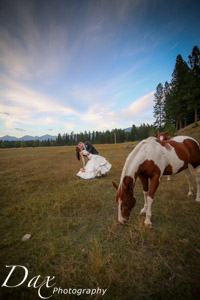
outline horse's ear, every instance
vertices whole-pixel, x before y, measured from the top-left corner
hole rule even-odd
[[[118,189],[118,185],[114,182],[112,182],[112,183],[114,187],[114,188]]]
[[[160,133],[158,129],[157,131],[157,135],[161,134]]]
[[[168,135],[168,131],[165,131],[165,134]]]

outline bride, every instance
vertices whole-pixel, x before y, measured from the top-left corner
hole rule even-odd
[[[77,176],[81,177],[83,179],[91,179],[96,177],[100,177],[102,175],[106,173],[111,169],[112,165],[103,157],[99,155],[89,153],[89,152],[83,149],[81,149],[78,147],[77,146],[76,151],[77,158],[79,161],[81,157],[83,165],[83,166],[77,174]],[[85,154],[88,158],[88,160],[87,164],[85,164],[85,160],[84,158]]]

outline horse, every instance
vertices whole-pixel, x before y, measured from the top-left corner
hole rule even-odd
[[[162,132],[157,131],[157,137],[160,141],[167,140],[171,139],[172,137],[173,136],[168,136],[168,131]]]
[[[163,175],[169,175],[176,174],[184,170],[188,170],[188,166],[189,162],[196,170],[196,176],[197,188],[196,201],[200,203],[200,144],[194,139],[187,136],[179,136],[166,140],[161,140],[154,137],[150,137],[140,142],[128,156],[122,171],[119,187],[115,182],[112,182],[114,187],[117,189],[116,198],[118,205],[118,221],[123,224],[127,222],[130,216],[131,210],[135,206],[136,200],[134,196],[134,189],[135,183],[138,177],[140,178],[143,188],[144,202],[144,206],[140,213],[141,214],[146,214],[144,224],[150,227],[152,226],[151,217],[152,216],[151,209],[155,193],[159,185],[160,180]],[[194,190],[192,182],[191,180],[189,183],[189,194]],[[148,179],[150,179],[150,187],[149,184]]]
[[[192,179],[192,175],[189,168],[188,168],[184,170],[184,173],[188,181],[189,186],[189,190],[188,195],[189,197],[193,197],[194,193],[194,189]],[[168,135],[168,131],[162,132],[157,131],[157,137],[160,141],[167,140],[171,139],[173,137]],[[167,181],[171,181],[171,177],[169,174],[167,177]]]

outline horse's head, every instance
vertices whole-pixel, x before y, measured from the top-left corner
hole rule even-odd
[[[125,176],[122,182],[118,188],[118,185],[116,183],[112,182],[114,187],[117,189],[116,198],[116,200],[118,204],[118,221],[123,224],[129,219],[130,213],[133,207],[135,206],[136,200],[133,195],[133,178],[132,178],[129,176]]]
[[[168,131],[162,132],[157,131],[157,138],[161,141],[165,140],[169,140],[171,137],[172,136],[168,136]]]

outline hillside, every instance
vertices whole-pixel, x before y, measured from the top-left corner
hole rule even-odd
[[[197,127],[196,128],[194,123],[189,125],[182,129],[178,130],[175,134],[176,135],[183,135],[190,136],[200,141],[200,126],[200,121],[198,121],[198,124],[199,126]]]

